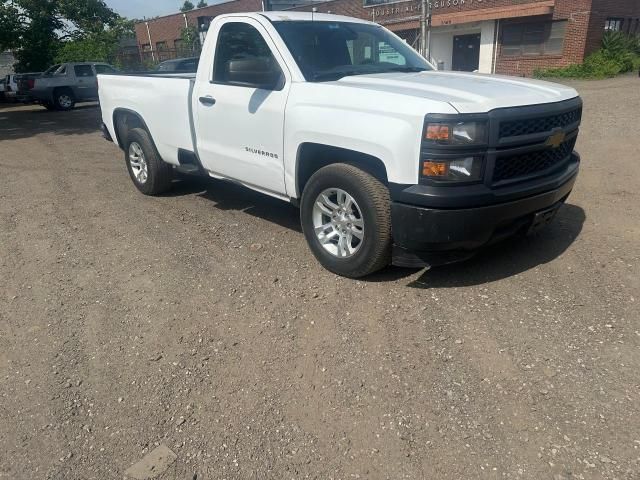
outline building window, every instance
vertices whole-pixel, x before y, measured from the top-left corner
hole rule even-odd
[[[158,51],[166,51],[167,49],[167,42],[165,41],[161,41],[163,42],[157,42],[156,47]]]
[[[151,50],[151,45],[149,44],[142,44],[142,51],[146,52],[150,52]]]
[[[624,19],[622,18],[608,18],[605,23],[605,30],[608,31],[621,31],[624,23]]]
[[[519,23],[504,26],[502,32],[502,52],[503,56],[528,56],[551,55],[560,55],[563,51],[567,21],[557,21],[555,22]]]

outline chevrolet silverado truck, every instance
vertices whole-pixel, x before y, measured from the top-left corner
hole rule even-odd
[[[196,75],[99,75],[99,90],[104,136],[122,147],[130,178],[143,195],[158,195],[170,188],[174,170],[190,171],[237,183],[299,206],[302,229],[312,253],[325,268],[340,275],[355,278],[365,276],[391,263],[403,266],[431,266],[465,259],[481,247],[520,232],[532,232],[547,224],[570,194],[576,180],[580,159],[574,151],[583,105],[575,89],[546,82],[479,74],[438,71],[401,39],[378,24],[342,16],[309,13],[267,12],[217,16],[210,24]]]

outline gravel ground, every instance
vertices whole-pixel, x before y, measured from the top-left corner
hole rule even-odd
[[[100,138],[95,105],[58,113],[31,107],[0,106],[0,479],[122,479],[127,469],[158,446],[166,446],[178,456],[160,479],[537,479],[640,479],[640,161],[640,79],[631,77],[575,84],[585,99],[584,127],[578,144],[584,163],[576,189],[552,226],[532,238],[509,241],[463,264],[425,271],[391,268],[364,281],[347,281],[321,269],[306,247],[294,207],[223,182],[199,180],[182,181],[170,196],[151,199],[138,194],[127,175],[120,150]]]

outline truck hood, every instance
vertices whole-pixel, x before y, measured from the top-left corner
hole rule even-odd
[[[342,78],[334,83],[345,86],[417,97],[446,102],[461,113],[483,113],[498,108],[551,103],[575,98],[579,94],[572,88],[548,82],[504,76],[454,72],[434,72],[404,73],[391,73],[351,76]]]

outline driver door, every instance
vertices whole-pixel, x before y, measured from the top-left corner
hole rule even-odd
[[[208,81],[199,76],[193,91],[194,120],[199,157],[204,167],[212,174],[237,180],[246,185],[277,196],[285,195],[283,156],[284,116],[290,84],[290,76],[284,62],[264,27],[256,20],[245,18],[231,18],[218,24],[215,31],[208,33],[216,37],[215,52],[212,71],[208,72]],[[264,75],[279,78],[278,82],[267,82]]]

